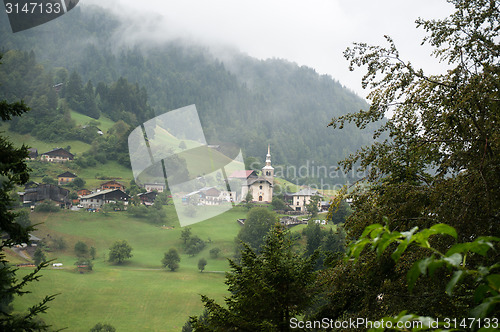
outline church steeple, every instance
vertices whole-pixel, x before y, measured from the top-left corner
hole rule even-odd
[[[270,149],[270,145],[268,145],[268,152],[266,156],[266,166],[271,166],[271,160]]]
[[[273,183],[274,173],[274,169],[271,165],[271,158],[270,149],[270,145],[268,145],[268,151],[266,157],[266,163],[264,167],[262,168],[262,172],[263,176],[271,182],[272,185]]]

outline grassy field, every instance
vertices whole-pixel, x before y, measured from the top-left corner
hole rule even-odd
[[[17,146],[24,144],[30,147],[37,149],[39,154],[47,152],[55,148],[60,147],[64,148],[69,145],[71,148],[71,153],[76,154],[80,154],[86,151],[90,148],[89,144],[76,140],[68,140],[60,142],[54,143],[40,141],[29,134],[24,134],[24,135],[8,131],[8,124],[0,124],[0,132],[5,132],[9,138],[9,140]]]
[[[97,120],[82,114],[74,111],[70,111],[71,115],[71,118],[75,121],[77,125],[82,125],[82,126],[87,124],[91,121],[95,121],[99,122],[99,123],[98,127],[105,133],[116,123],[114,122],[105,116],[101,115],[99,119],[97,119]]]
[[[175,217],[167,223],[174,226],[166,228],[149,224],[131,217],[125,212],[116,212],[105,215],[98,213],[63,211],[56,213],[33,213],[31,218],[33,223],[43,222],[35,233],[40,238],[64,237],[68,246],[66,250],[50,252],[48,257],[64,264],[62,269],[47,268],[40,281],[30,286],[33,293],[15,300],[15,310],[22,310],[48,294],[60,293],[50,305],[50,309],[42,317],[56,328],[67,328],[71,331],[87,331],[98,322],[106,322],[116,327],[118,331],[179,331],[190,315],[201,314],[202,308],[199,294],[205,294],[222,303],[227,290],[223,271],[229,270],[226,257],[232,257],[234,239],[240,227],[235,219],[245,216],[246,209],[236,208],[214,218],[191,226],[192,233],[205,240],[211,241],[201,253],[193,257],[184,254],[180,237],[181,230]],[[77,241],[82,241],[98,249],[93,273],[81,274],[75,271],[74,263],[77,259],[72,249]],[[112,265],[106,261],[109,246],[115,241],[125,239],[133,248],[133,257],[122,265]],[[161,268],[162,255],[172,247],[177,248],[181,255],[180,269],[174,273]],[[205,272],[199,273],[197,263],[202,256],[208,260]],[[219,258],[211,259],[208,250],[217,246],[222,250]],[[30,268],[21,268],[20,274],[29,272]]]

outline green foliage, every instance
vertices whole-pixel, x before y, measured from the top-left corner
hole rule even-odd
[[[41,248],[37,248],[34,253],[33,257],[35,265],[39,265],[42,263],[46,262],[46,258],[45,254]]]
[[[419,276],[428,274],[433,276],[437,270],[445,267],[453,273],[445,288],[447,295],[451,296],[458,284],[469,276],[473,278],[475,286],[474,297],[476,305],[470,312],[470,317],[477,319],[483,319],[490,316],[500,302],[500,274],[496,273],[500,267],[498,262],[488,266],[472,266],[470,258],[474,261],[475,255],[487,256],[489,251],[495,249],[495,242],[500,242],[500,238],[489,236],[480,236],[471,242],[457,243],[452,246],[446,252],[442,252],[430,245],[432,237],[439,235],[447,235],[457,239],[457,231],[452,227],[445,224],[436,224],[429,228],[418,231],[418,226],[406,232],[391,231],[388,227],[376,223],[366,227],[361,237],[350,245],[347,254],[354,259],[358,259],[366,246],[369,245],[379,258],[387,248],[394,247],[391,257],[395,262],[399,261],[402,255],[414,244],[421,248],[428,249],[433,255],[416,261],[409,270],[407,275],[408,287],[411,293]],[[402,312],[399,316],[401,320],[407,312]],[[411,319],[420,319],[412,315]]]
[[[167,267],[173,272],[179,268],[180,257],[176,249],[174,248],[170,248],[168,252],[164,254],[164,258],[162,260],[162,265],[163,267]]]
[[[92,246],[91,245],[89,252],[89,254],[92,260],[95,260],[97,252],[96,248]]]
[[[353,212],[345,226],[350,238],[360,238],[366,244],[377,238],[376,251],[364,250],[361,241],[352,253],[360,256],[357,261],[337,262],[333,268],[325,272],[325,279],[329,280],[328,302],[317,315],[339,318],[366,317],[374,320],[386,315],[395,316],[406,310],[420,316],[447,317],[467,317],[469,308],[474,306],[474,277],[454,267],[464,256],[463,252],[447,253],[455,244],[454,237],[438,235],[428,237],[428,244],[417,239],[429,236],[416,230],[439,233],[453,227],[458,244],[499,237],[498,216],[500,209],[500,168],[499,91],[496,87],[500,77],[498,33],[500,13],[496,2],[477,0],[451,0],[456,10],[450,17],[440,20],[418,20],[417,24],[428,32],[424,41],[434,47],[434,54],[450,66],[445,73],[429,75],[401,57],[392,39],[386,36],[388,46],[380,47],[359,43],[344,52],[352,67],[365,66],[367,70],[361,84],[372,89],[368,97],[372,102],[369,110],[334,118],[330,124],[333,128],[342,128],[350,122],[361,128],[384,117],[389,111],[392,115],[375,134],[379,139],[372,146],[364,148],[341,163],[346,173],[359,164],[366,175],[365,182],[355,184],[345,196],[353,198]],[[490,250],[486,257],[477,253],[469,256],[463,267],[480,270],[494,266],[499,260],[499,250]],[[407,274],[412,274],[411,285],[418,274],[423,281],[415,283],[413,292],[424,296],[407,296]],[[387,216],[386,231],[374,224]],[[388,294],[374,305],[379,294]],[[388,139],[381,138],[382,133],[388,134]],[[460,288],[451,286],[462,282]],[[448,266],[451,270],[436,267]]]
[[[15,222],[25,229],[31,226],[31,223],[29,215],[30,214],[28,210],[24,209],[23,210],[19,210],[16,217],[15,218]]]
[[[97,323],[96,325],[89,330],[89,332],[116,332],[116,330],[113,326],[109,324]]]
[[[230,261],[231,270],[226,276],[226,282],[230,295],[226,300],[227,308],[217,304],[214,300],[202,295],[202,299],[207,313],[205,320],[192,316],[191,321],[194,331],[230,331],[234,330],[251,331],[279,331],[288,330],[291,318],[303,314],[310,304],[315,293],[312,286],[315,276],[313,269],[315,257],[305,259],[292,251],[292,244],[285,228],[277,223],[269,233],[263,246],[260,255],[245,244],[241,256],[241,264]]]
[[[181,240],[183,240],[185,246],[187,243],[187,242],[191,236],[191,234],[192,232],[190,227],[184,227],[182,231],[181,232],[181,237],[180,235]]]
[[[248,244],[251,248],[257,252],[259,252],[261,247],[265,242],[265,238],[269,231],[273,227],[278,217],[272,212],[267,209],[259,207],[253,207],[248,213],[243,227],[238,234],[237,239],[237,245],[239,248],[239,243],[242,242]]]
[[[59,237],[55,237],[52,239],[52,243],[53,247],[57,250],[63,250],[67,248],[67,244],[64,238],[60,236]]]
[[[42,183],[48,184],[52,184],[56,185],[58,184],[57,180],[54,179],[54,178],[47,176],[42,178]]]
[[[321,197],[316,195],[316,196],[311,197],[310,201],[306,206],[308,212],[311,218],[313,218],[317,216],[318,212],[318,203],[320,202],[321,198]]]
[[[203,272],[205,268],[205,267],[207,264],[207,260],[204,258],[200,258],[198,262],[198,270],[199,268],[200,272]]]
[[[45,201],[35,206],[35,212],[58,212],[62,209],[59,206],[50,201]]]
[[[71,183],[72,187],[76,188],[77,189],[81,189],[85,187],[86,181],[83,179],[79,177],[76,177]]]
[[[197,254],[202,251],[205,247],[206,246],[205,242],[196,235],[193,235],[187,240],[186,245],[186,254],[193,256]]]
[[[275,197],[273,197],[271,204],[271,205],[273,208],[273,210],[284,211],[289,210],[289,208],[282,199]],[[276,191],[276,188],[275,189]]]
[[[79,241],[75,244],[74,249],[74,251],[77,257],[86,257],[89,253],[89,249],[87,244],[81,241]]]
[[[210,257],[215,259],[216,258],[217,258],[221,250],[219,247],[215,247],[215,248],[210,249],[209,254],[210,252]]]
[[[347,219],[352,213],[353,212],[349,205],[345,200],[341,200],[336,207],[333,203],[331,206],[331,212],[329,212],[328,217],[327,219],[335,224],[344,223],[345,223]]]
[[[114,262],[118,264],[122,263],[127,259],[132,257],[132,248],[125,239],[120,241],[118,241],[114,242],[110,248],[109,255],[109,262]]]

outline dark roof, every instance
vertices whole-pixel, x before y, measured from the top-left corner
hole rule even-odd
[[[107,190],[103,190],[98,192],[83,196],[80,198],[83,199],[96,198],[100,196],[104,196],[106,195],[109,197],[119,197],[130,198],[130,196],[120,189],[109,189]]]
[[[68,171],[65,172],[57,176],[58,178],[61,177],[70,177],[74,178],[78,177],[74,174]]]
[[[75,156],[63,148],[56,148],[52,150],[42,154],[43,155],[47,155],[60,156],[72,158]]]

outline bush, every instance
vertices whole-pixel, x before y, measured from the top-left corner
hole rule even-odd
[[[190,255],[191,256],[193,256],[197,254],[203,250],[205,246],[206,245],[204,241],[199,238],[199,237],[195,235],[191,237],[190,237],[186,244],[186,253]]]
[[[59,212],[61,208],[50,201],[45,201],[35,207],[35,212]]]
[[[216,247],[211,249],[210,249],[209,253],[210,253],[211,258],[217,258],[221,250],[220,248]]]

